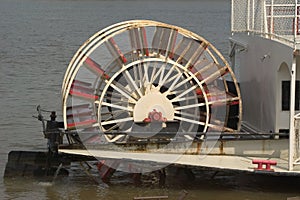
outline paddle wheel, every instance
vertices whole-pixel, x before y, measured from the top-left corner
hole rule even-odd
[[[76,129],[83,141],[98,143],[125,141],[129,139],[151,138],[163,132],[172,133],[192,133],[197,134],[217,131],[226,132],[232,132],[240,128],[241,104],[240,92],[234,75],[228,64],[216,48],[203,38],[189,31],[179,27],[158,22],[145,20],[134,20],[120,23],[107,27],[88,39],[75,55],[69,65],[65,75],[62,90],[63,113],[65,129],[70,130]],[[169,135],[166,139],[173,139]]]

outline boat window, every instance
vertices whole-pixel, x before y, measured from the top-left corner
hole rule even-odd
[[[290,81],[282,81],[282,109],[283,111],[287,111],[290,110]],[[300,81],[296,81],[295,101],[295,110],[299,110],[300,96],[300,89],[299,87]]]

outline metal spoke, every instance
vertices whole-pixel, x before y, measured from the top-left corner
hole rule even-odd
[[[171,101],[172,103],[177,102],[185,101],[192,100],[196,100],[197,102],[197,96],[187,96],[189,97],[184,97],[177,99],[173,101],[172,99]]]
[[[129,111],[119,110],[115,110],[113,111],[103,113],[105,112],[101,112],[101,116],[110,115],[110,116],[113,115],[118,115],[120,113],[125,113]]]
[[[239,100],[239,97],[234,97],[230,98],[220,99],[213,101],[209,101],[208,104],[210,105],[220,103],[230,102]]]
[[[114,129],[119,127],[119,124],[116,124],[114,125],[108,129],[105,130],[104,128],[104,132],[106,132],[106,133],[111,131],[114,130]]]
[[[178,110],[174,111],[174,113],[182,116],[190,117],[195,118],[199,117],[199,115],[195,115],[195,113],[193,114],[180,111],[176,111]]]
[[[123,89],[126,91],[124,91],[113,83],[111,83],[110,86],[121,94],[123,95],[134,103],[136,103],[137,102],[135,98],[131,96],[126,92],[129,92],[125,90],[127,89]]]
[[[129,70],[126,70],[123,72],[125,76],[125,78],[127,81],[130,87],[134,87],[132,88],[134,92],[135,90],[141,98],[143,95],[140,90],[136,84],[136,83],[133,79],[132,77],[128,71]]]
[[[128,117],[126,118],[125,118],[113,120],[101,122],[101,124],[102,126],[112,124],[124,122],[131,121],[133,121],[133,117]]]
[[[167,92],[166,90],[167,94],[170,93],[175,90],[179,87],[185,84],[194,78],[191,76],[187,77],[189,78],[184,79],[179,83],[176,85],[175,85],[178,81],[181,76],[180,75],[178,79],[175,79],[177,80],[173,82],[172,87],[171,86]]]
[[[105,119],[103,119],[105,120],[101,122],[108,121],[111,119],[114,119],[118,117],[119,116],[124,113],[128,113],[128,111],[121,110],[121,112],[116,113],[112,115]]]
[[[182,110],[192,108],[206,106],[206,104],[204,103],[197,103],[199,104],[194,104],[183,106],[175,107],[174,110]]]
[[[174,119],[186,122],[192,123],[193,124],[204,125],[207,124],[203,122],[190,119],[184,117],[174,116]]]
[[[143,63],[144,71],[144,75],[143,79],[144,81],[144,85],[142,86],[147,87],[145,86],[149,83],[149,79],[148,70],[149,68],[147,63]]]
[[[224,67],[215,72],[211,74],[199,83],[204,84],[209,84],[210,82],[215,80],[219,77],[223,76],[226,71],[228,67],[226,66],[224,66]]]
[[[174,98],[174,99],[171,100],[171,102],[175,102],[176,101],[181,97],[196,89],[198,86],[199,85],[195,85],[186,90],[182,93]]]
[[[162,69],[160,74],[159,83],[158,81],[158,86],[162,86],[162,82],[165,70],[166,67],[162,67],[161,69]]]
[[[164,63],[155,74],[155,76],[153,73],[153,76],[151,78],[150,84],[153,84],[156,79],[161,73],[161,72],[165,67],[166,63]],[[155,67],[154,69],[156,69]]]
[[[128,111],[133,112],[133,109],[129,107],[126,107],[113,104],[106,102],[102,102],[101,105],[115,108],[123,110],[127,110]],[[100,105],[100,102],[99,103]]]

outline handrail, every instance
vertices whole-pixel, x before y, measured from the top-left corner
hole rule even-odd
[[[281,41],[288,42],[289,45],[293,45],[296,49],[296,45],[300,44],[300,25],[299,27],[300,19],[300,5],[297,0],[292,4],[289,0],[278,2],[275,0],[232,0],[232,9],[231,30],[232,34],[237,33],[248,33],[261,34],[262,37],[279,39]]]

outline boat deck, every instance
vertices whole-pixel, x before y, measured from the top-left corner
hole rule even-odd
[[[266,173],[273,176],[300,176],[300,166],[295,165],[293,171],[288,171],[288,139],[269,139],[267,140],[238,140],[218,141],[210,151],[206,154],[201,153],[199,150],[199,143],[193,143],[189,149],[185,153],[168,152],[160,152],[150,151],[151,147],[149,145],[148,150],[140,151],[128,150],[100,149],[89,150],[77,149],[59,149],[60,153],[72,154],[88,156],[92,155],[100,160],[111,159],[121,160],[135,162],[151,162],[169,165],[169,164],[182,165],[190,167],[202,167],[223,170],[232,170],[241,171],[249,173]],[[271,170],[266,170],[266,165],[262,163],[262,170],[257,170],[258,164],[253,164],[254,159],[255,160],[266,162],[271,162],[275,161],[277,165],[270,165]],[[176,152],[180,152],[179,148],[176,148]]]

